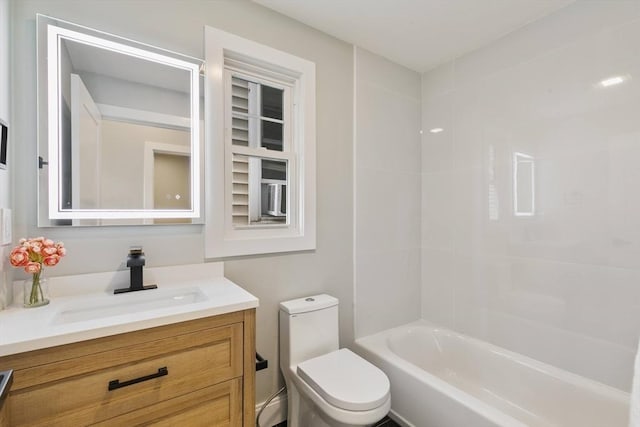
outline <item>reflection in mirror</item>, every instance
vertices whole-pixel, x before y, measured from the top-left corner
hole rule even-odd
[[[513,156],[513,177],[514,199],[514,216],[535,216],[535,158],[526,154],[516,152]]]
[[[232,205],[232,211],[233,225],[237,228],[252,225],[287,224],[287,161],[234,154],[233,158]]]
[[[200,216],[200,103],[200,60],[184,56],[55,19],[38,15],[39,54],[39,115],[40,137],[39,156],[49,164],[39,171],[39,225],[90,225],[176,223],[191,223]]]

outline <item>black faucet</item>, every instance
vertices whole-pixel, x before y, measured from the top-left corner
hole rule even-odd
[[[130,249],[127,259],[127,265],[130,269],[130,288],[125,288],[115,289],[114,294],[138,291],[152,289],[156,289],[157,285],[154,284],[150,285],[143,285],[143,267],[145,264],[145,257],[141,247]]]

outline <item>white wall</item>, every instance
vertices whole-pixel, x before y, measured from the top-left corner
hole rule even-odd
[[[10,95],[9,68],[11,54],[9,41],[10,39],[10,5],[9,0],[0,0],[0,119],[11,125],[10,120]],[[11,156],[13,150],[16,142],[12,135],[13,129],[10,125],[9,130],[9,144],[7,156],[8,167],[4,170],[0,168],[0,208],[11,208],[11,201],[10,172],[12,167]],[[7,259],[11,246],[0,246],[0,311],[6,306],[9,297],[8,292],[9,287],[8,284],[11,276]]]
[[[318,238],[316,251],[260,257],[245,257],[225,262],[226,276],[237,282],[261,300],[257,314],[257,348],[269,361],[269,370],[257,373],[257,402],[263,400],[279,387],[278,361],[277,304],[283,300],[321,292],[331,293],[341,300],[341,341],[347,345],[353,340],[352,273],[353,200],[352,149],[352,51],[349,45],[248,1],[148,0],[20,0],[14,2],[12,41],[15,47],[14,110],[16,152],[14,173],[16,238],[43,234],[66,243],[69,255],[47,274],[57,275],[125,269],[123,264],[129,245],[144,245],[148,266],[154,266],[203,262],[203,226],[110,227],[79,229],[50,228],[41,230],[36,227],[36,90],[35,13],[39,12],[197,57],[203,57],[203,25],[211,25],[294,54],[315,62],[317,67],[317,208]]]
[[[420,318],[420,179],[420,75],[363,49],[355,48],[355,104],[356,108],[355,157],[355,288],[356,336],[361,337]]]
[[[424,318],[627,391],[631,386],[633,356],[640,331],[640,155],[640,2],[577,2],[490,45],[423,75],[422,232],[422,306]],[[512,156],[517,151],[535,157],[536,176],[535,189],[536,212],[532,218],[513,216],[513,175]],[[619,74],[631,76],[631,80],[619,86],[605,89],[596,85],[601,79]],[[434,127],[445,128],[441,134],[428,133]]]

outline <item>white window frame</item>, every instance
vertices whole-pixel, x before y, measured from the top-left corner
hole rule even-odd
[[[206,141],[205,161],[206,191],[205,257],[214,258],[315,249],[316,241],[315,86],[315,63],[250,40],[211,27],[205,26],[205,59],[206,63],[205,102],[207,118],[205,125]],[[289,103],[291,111],[287,114],[287,106],[283,105],[283,118],[289,129],[283,129],[283,151],[237,146],[231,146],[231,112],[227,81],[230,72],[226,70],[251,77],[251,80],[264,81],[270,86],[279,87],[286,81],[291,98]],[[234,226],[232,222],[232,204],[231,175],[233,153],[287,161],[287,224]],[[288,130],[291,138],[284,136]]]

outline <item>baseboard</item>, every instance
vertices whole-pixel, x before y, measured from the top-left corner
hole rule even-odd
[[[271,427],[286,421],[287,415],[287,396],[285,392],[272,400],[265,408],[260,416],[260,427]],[[256,415],[257,415],[264,402],[263,402],[256,405]]]

